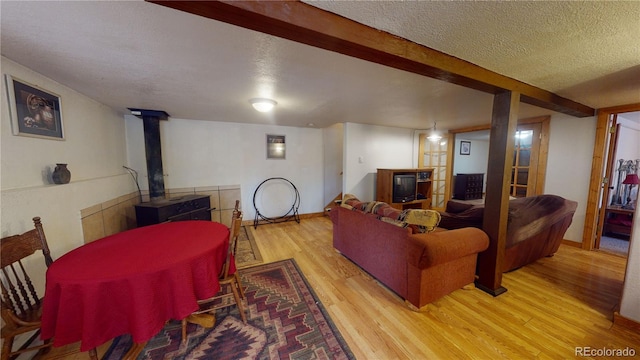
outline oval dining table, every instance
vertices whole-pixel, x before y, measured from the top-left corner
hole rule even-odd
[[[171,222],[137,228],[105,237],[79,247],[58,258],[47,270],[41,329],[41,338],[46,339],[53,338],[53,345],[57,347],[81,341],[80,351],[90,351],[91,358],[96,358],[96,347],[120,335],[131,334],[134,344],[125,358],[134,359],[148,341],[162,329],[168,320],[185,318],[198,308],[197,300],[212,297],[220,288],[218,275],[226,259],[229,241],[229,230],[225,225],[215,222],[198,220]]]

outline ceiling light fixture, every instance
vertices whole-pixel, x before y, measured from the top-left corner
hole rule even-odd
[[[437,132],[436,128],[436,124],[434,121],[434,125],[432,129],[431,134],[426,138],[429,140],[433,142],[437,142],[441,140],[442,138],[442,136],[438,133]]]
[[[254,109],[260,112],[268,112],[272,110],[275,106],[277,102],[273,100],[265,98],[254,98],[249,100],[249,101],[252,105]]]

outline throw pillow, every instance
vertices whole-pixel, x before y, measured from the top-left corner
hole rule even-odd
[[[422,233],[426,233],[434,231],[437,227],[440,222],[441,218],[440,213],[436,211],[432,210],[412,209],[404,210],[398,219],[399,220],[411,225],[415,225],[418,227],[418,231]]]
[[[410,225],[405,222],[388,217],[382,216],[381,215],[378,219],[383,222],[387,223],[400,227],[405,228],[409,226]]]
[[[368,203],[364,211],[364,212],[376,214],[378,209],[383,206],[388,206],[387,204],[383,202],[373,201]]]
[[[352,194],[345,194],[342,201],[341,206],[345,208],[353,210],[356,209],[362,211],[364,211],[366,207],[369,204],[366,202],[362,202]]]

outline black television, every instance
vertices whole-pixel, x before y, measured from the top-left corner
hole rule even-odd
[[[416,190],[416,174],[395,174],[393,177],[393,203],[401,203],[413,201],[415,200]]]

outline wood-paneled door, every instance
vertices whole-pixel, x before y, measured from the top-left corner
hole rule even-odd
[[[543,193],[543,186],[538,186],[538,181],[544,182],[544,177],[539,178],[540,164],[540,151],[542,143],[542,123],[518,124],[515,136],[515,143],[512,170],[510,193],[512,197],[526,197]]]
[[[433,168],[432,183],[432,199],[431,208],[439,210],[444,210],[447,200],[446,196],[448,188],[446,179],[448,163],[450,163],[449,157],[450,147],[449,135],[445,134],[439,141],[432,141],[428,139],[426,134],[420,134],[419,139],[419,147],[418,168]]]

